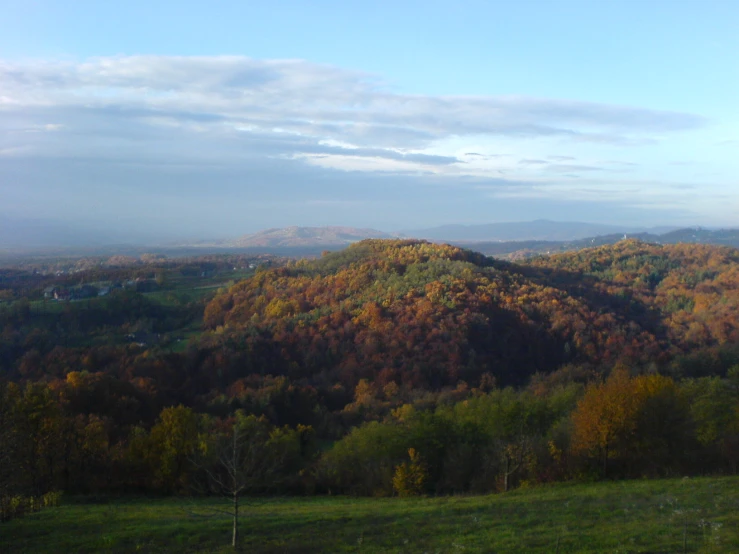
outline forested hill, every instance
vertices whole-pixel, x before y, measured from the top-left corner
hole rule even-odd
[[[269,460],[280,486],[271,477],[255,477],[249,491],[407,494],[505,490],[522,482],[535,483],[595,476],[693,475],[705,472],[736,472],[739,447],[739,249],[701,245],[654,245],[633,241],[513,264],[457,247],[417,241],[368,240],[312,261],[299,261],[277,268],[254,267],[234,272],[236,260],[226,259],[213,266],[183,265],[134,268],[145,273],[102,296],[82,299],[64,298],[29,297],[25,272],[9,274],[0,313],[0,446],[0,519],[18,516],[8,499],[63,490],[67,492],[188,492],[205,477],[193,455],[202,451],[214,465],[219,447],[248,432],[251,460]],[[95,268],[109,279],[123,279],[120,268]],[[249,277],[216,292],[236,275]],[[422,481],[409,480],[415,469],[422,468]],[[81,279],[84,273],[47,278]]]
[[[238,373],[273,373],[326,385],[337,382],[352,387],[363,377],[382,385],[393,382],[412,387],[437,389],[463,380],[473,386],[491,378],[500,384],[522,384],[534,373],[551,371],[567,363],[612,366],[619,362],[635,365],[664,364],[676,356],[705,347],[739,342],[739,250],[703,245],[655,245],[629,240],[613,245],[534,260],[524,266],[494,260],[465,249],[419,241],[367,240],[314,261],[301,261],[284,268],[261,272],[216,297],[205,309],[205,326],[214,332],[202,339],[201,348],[221,348],[224,365],[240,368]]]

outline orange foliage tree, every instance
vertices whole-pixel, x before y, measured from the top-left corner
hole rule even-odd
[[[649,450],[651,444],[660,441],[661,429],[654,422],[655,417],[665,417],[679,408],[675,385],[671,378],[657,375],[646,375],[631,377],[625,368],[616,368],[605,382],[590,384],[571,417],[574,425],[572,444],[573,453],[600,459],[603,476],[608,476],[609,460],[616,458],[628,458],[633,452]]]

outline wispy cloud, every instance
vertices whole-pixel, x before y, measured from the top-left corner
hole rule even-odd
[[[546,167],[547,172],[548,171],[559,173],[582,172],[602,171],[605,170],[601,167],[585,165],[569,164],[552,164]]]
[[[230,209],[232,221],[244,220],[236,204],[266,205],[288,196],[293,203],[327,200],[327,204],[307,204],[316,208],[345,207],[343,213],[366,216],[361,207],[379,198],[387,199],[386,213],[405,213],[425,202],[429,209],[446,210],[455,202],[475,202],[460,190],[482,195],[477,185],[513,196],[551,198],[579,174],[613,170],[597,159],[620,156],[624,146],[655,142],[671,134],[703,128],[708,122],[700,115],[591,102],[521,96],[450,96],[407,94],[396,91],[375,75],[298,60],[258,60],[235,56],[207,57],[119,56],[80,61],[0,62],[0,176],[1,201],[52,210],[70,193],[78,199],[79,213],[91,213],[109,221],[124,210],[138,217],[163,218],[169,206],[193,220],[208,212],[221,222],[220,210]],[[424,197],[429,187],[438,186],[446,195]],[[252,220],[267,215],[251,211]],[[587,155],[588,148],[605,154]]]
[[[293,134],[311,140],[331,139],[360,147],[410,151],[421,149],[438,140],[453,135],[488,135],[536,138],[556,136],[577,141],[614,142],[649,139],[651,134],[693,129],[706,124],[702,117],[690,114],[587,102],[512,96],[485,97],[427,96],[395,93],[373,75],[296,60],[257,60],[240,57],[200,57],[124,56],[92,59],[80,63],[54,62],[0,63],[0,88],[4,99],[0,109],[23,114],[32,121],[44,117],[46,126],[52,116],[56,130],[62,125],[78,132],[96,132],[84,115],[93,115],[98,125],[119,123],[122,118],[141,125],[178,128],[182,131],[227,133],[237,131],[281,135]],[[296,144],[288,144],[285,149],[292,150]]]
[[[553,156],[548,156],[548,159],[560,162],[567,161],[574,161],[576,158],[572,156],[555,155]]]

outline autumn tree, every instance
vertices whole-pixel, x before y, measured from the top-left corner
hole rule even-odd
[[[428,470],[425,463],[418,452],[413,448],[409,448],[408,451],[409,460],[402,463],[396,467],[392,482],[394,491],[401,497],[419,495],[423,493],[428,480]]]
[[[608,476],[609,460],[619,457],[633,467],[633,458],[641,458],[642,463],[651,461],[664,466],[669,460],[670,455],[677,452],[687,413],[679,397],[674,382],[670,378],[658,375],[645,375],[631,377],[626,369],[620,368],[614,370],[605,383],[590,384],[572,415],[574,429],[572,446],[574,453],[598,458],[601,462],[603,475]]]
[[[603,475],[607,477],[609,460],[620,454],[633,437],[637,427],[640,399],[635,393],[632,379],[626,369],[616,369],[604,383],[597,383],[589,386],[572,416],[574,426],[573,449],[576,454],[583,454],[597,457],[601,462]]]

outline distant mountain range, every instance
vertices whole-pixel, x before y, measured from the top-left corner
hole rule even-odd
[[[392,238],[413,238],[447,242],[510,241],[535,240],[556,241],[569,241],[604,235],[620,234],[651,233],[655,234],[678,229],[674,227],[641,228],[574,222],[559,222],[544,220],[531,221],[533,222],[499,223],[480,225],[449,225],[431,228],[388,233],[374,229],[332,226],[318,227],[301,227],[273,228],[233,239],[214,242],[205,242],[191,246],[227,248],[267,248],[271,249],[318,248],[336,249],[367,238],[387,239]]]
[[[71,255],[78,251],[87,255],[98,253],[112,254],[122,250],[149,252],[154,250],[171,255],[191,255],[199,253],[229,252],[236,250],[253,253],[267,253],[296,257],[319,256],[323,250],[339,250],[354,242],[369,239],[412,238],[451,243],[497,257],[517,258],[615,243],[627,236],[650,242],[669,244],[678,242],[720,244],[739,247],[739,230],[712,230],[701,228],[654,227],[644,228],[576,222],[558,222],[546,220],[478,225],[451,225],[392,233],[372,229],[335,226],[273,228],[232,239],[210,241],[184,242],[145,246],[145,240],[132,244],[132,237],[128,237],[128,246],[124,245],[122,238],[112,233],[96,232],[63,224],[0,217],[0,252],[43,251]]]
[[[521,241],[528,240],[569,241],[605,235],[645,233],[660,234],[678,229],[678,227],[655,227],[651,228],[608,225],[593,223],[571,222],[561,222],[546,220],[538,220],[529,222],[512,222],[477,225],[448,225],[424,229],[404,231],[402,235],[417,238],[439,241]]]
[[[369,238],[389,239],[394,238],[413,238],[426,239],[435,242],[446,242],[478,251],[490,256],[505,258],[521,258],[617,243],[625,238],[635,238],[646,242],[666,244],[683,243],[704,243],[739,247],[739,229],[729,230],[712,230],[701,228],[654,227],[647,229],[572,222],[556,222],[540,220],[527,223],[506,223],[470,226],[454,225],[422,230],[391,234],[373,229],[362,229],[347,227],[291,227],[279,229],[270,229],[213,245],[222,248],[246,249],[253,252],[261,251],[293,256],[315,256],[322,250],[338,250],[352,243]],[[507,241],[503,237],[517,237]],[[485,241],[476,237],[488,237]]]
[[[659,244],[674,244],[681,243],[722,245],[739,248],[739,229],[710,230],[702,228],[683,228],[660,234],[648,233],[619,233],[590,237],[584,239],[564,241],[531,240],[515,241],[451,241],[453,244],[483,253],[487,255],[500,258],[517,259],[540,255],[551,254],[599,246],[614,244],[626,238],[638,239],[647,242]]]

